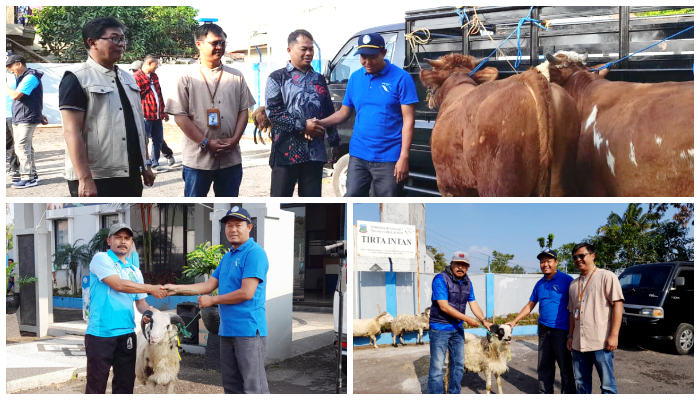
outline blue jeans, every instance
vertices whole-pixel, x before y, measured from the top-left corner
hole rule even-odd
[[[446,356],[446,352],[449,348],[450,354],[450,373],[448,391],[449,394],[461,394],[461,382],[464,371],[464,331],[458,329],[446,331],[429,329],[430,349],[430,357],[429,378],[427,388],[429,394],[443,394],[443,374],[442,370]]]
[[[185,197],[206,197],[213,181],[214,187],[214,192],[216,197],[237,197],[238,195],[243,173],[242,164],[238,164],[227,168],[216,170],[200,170],[187,167],[183,167],[183,178],[185,182]]]
[[[371,162],[356,157],[350,156],[347,173],[348,173],[345,197],[369,197],[370,195],[374,197],[399,197],[403,195],[403,183],[397,184],[394,175],[394,171],[396,162]]]
[[[163,125],[161,120],[153,121],[145,120],[145,125],[146,135],[152,139],[152,145],[150,155],[150,159],[153,167],[159,166],[159,161],[161,150],[166,157],[172,157],[173,152],[164,141]]]
[[[601,383],[601,390],[603,394],[617,394],[617,388],[614,373],[613,360],[615,352],[602,349],[597,351],[580,352],[572,349],[573,365],[578,394],[592,394],[592,370],[594,364],[597,370]]]

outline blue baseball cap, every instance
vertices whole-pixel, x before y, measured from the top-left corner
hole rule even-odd
[[[380,35],[376,33],[371,33],[360,36],[358,40],[358,49],[355,54],[356,55],[360,54],[365,55],[375,55],[382,51],[381,50],[385,49],[385,43],[384,38]]]
[[[225,216],[220,219],[220,223],[225,223],[231,217],[240,219],[246,221],[250,224],[252,224],[252,220],[248,211],[241,207],[237,206],[233,206],[230,210],[228,210]]]
[[[558,261],[557,253],[556,250],[550,249],[546,249],[537,256],[538,261],[539,260],[544,256],[549,256],[553,258]]]

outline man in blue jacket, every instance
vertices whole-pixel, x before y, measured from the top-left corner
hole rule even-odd
[[[429,322],[430,354],[430,362],[428,386],[428,394],[443,394],[443,375],[442,370],[448,348],[450,352],[450,372],[448,394],[461,394],[461,382],[464,371],[464,343],[465,339],[463,323],[467,322],[471,327],[478,327],[480,321],[487,330],[492,324],[486,320],[479,306],[476,302],[472,284],[467,274],[470,265],[468,253],[462,251],[454,252],[449,268],[434,277],[432,284],[432,303]],[[465,315],[467,303],[478,320]]]
[[[13,100],[12,113],[12,119],[15,151],[19,159],[21,179],[17,182],[13,183],[12,187],[18,189],[32,187],[38,185],[38,178],[36,170],[32,142],[33,134],[38,124],[42,123],[43,99],[43,87],[41,81],[43,72],[27,67],[24,57],[17,55],[12,55],[6,59],[6,70],[10,72],[16,76],[16,88],[12,88],[6,84],[6,93]]]
[[[516,318],[506,323],[514,327],[523,318],[530,314],[539,301],[538,334],[539,338],[538,351],[538,378],[539,394],[554,394],[555,362],[559,365],[561,380],[561,394],[575,394],[576,390],[571,353],[566,346],[569,329],[569,312],[567,308],[569,300],[569,287],[574,278],[557,270],[558,262],[557,251],[548,249],[536,256],[540,262],[540,268],[545,276],[536,283],[528,302]]]

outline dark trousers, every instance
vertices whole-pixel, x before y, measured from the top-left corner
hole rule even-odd
[[[555,362],[559,366],[561,381],[561,393],[566,394],[575,394],[576,390],[572,358],[571,352],[566,348],[568,330],[552,328],[546,326],[540,323],[538,326],[539,343],[538,348],[538,379],[539,393],[546,394],[554,394]]]
[[[216,197],[237,197],[239,193],[239,189],[242,179],[243,170],[242,169],[242,163],[234,166],[217,170],[202,170],[190,168],[185,166],[183,169],[183,178],[185,182],[185,197],[207,197],[207,196],[213,181],[214,192]]]
[[[129,177],[108,178],[100,179],[94,179],[97,190],[97,197],[142,197],[143,185],[140,170],[136,167],[130,167],[130,173]],[[67,181],[71,197],[79,197],[79,180]]]
[[[307,162],[305,163],[290,165],[276,165],[272,167],[271,178],[271,197],[292,197],[296,183],[298,182],[298,197],[322,197],[322,186],[323,162]]]
[[[87,381],[85,394],[105,394],[109,375],[110,367],[113,367],[112,394],[133,394],[135,375],[136,353],[136,333],[131,333],[114,337],[101,337],[90,335],[85,335],[85,345],[87,360]]]
[[[356,157],[350,156],[348,168],[347,185],[347,191],[344,197],[367,197],[371,195],[374,197],[399,197],[403,195],[403,183],[397,183],[394,176],[395,162],[371,162]]]
[[[19,161],[17,156],[14,150],[14,144],[12,122],[12,118],[6,118],[6,161],[9,165],[9,169],[13,171],[19,171]]]
[[[146,135],[152,139],[152,143],[150,157],[152,163],[152,167],[154,168],[159,165],[159,160],[161,151],[165,157],[172,157],[173,153],[164,140],[162,120],[153,121],[145,120],[145,125]]]
[[[220,336],[220,356],[222,383],[226,394],[270,394],[264,364],[266,353],[266,337],[259,337],[259,331],[255,337],[230,337]]]

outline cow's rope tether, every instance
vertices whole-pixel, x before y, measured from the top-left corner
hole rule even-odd
[[[417,53],[418,45],[424,45],[429,43],[431,39],[430,31],[426,28],[419,28],[410,33],[405,34],[405,39],[408,41],[412,51],[413,58],[420,69],[422,69],[419,61],[416,54]],[[422,32],[425,33],[425,39],[417,35],[418,32]]]
[[[611,67],[616,64],[641,52],[645,51],[679,35],[688,31],[694,28],[694,25],[691,26],[664,39],[646,47],[638,51],[612,62],[610,62],[598,68],[593,68],[589,70],[592,72],[598,72]]]
[[[492,35],[488,33],[488,29],[484,25],[478,17],[477,6],[472,6],[474,15],[471,20],[467,20],[467,8],[465,7],[461,9],[457,6],[457,13],[460,17],[461,29],[464,29],[468,27],[467,32],[468,36],[474,35],[479,33],[481,27],[490,40],[495,43]],[[504,57],[505,60],[512,69],[517,73],[519,72],[516,69],[507,58],[506,54],[498,47],[499,54]]]
[[[536,25],[545,30],[550,30],[545,26],[540,24],[538,20],[530,18],[530,16],[535,6],[531,6],[529,11],[526,17],[520,19],[516,28],[490,55],[485,58],[474,68],[470,74],[470,77],[481,68],[500,48],[502,46],[515,34],[517,33],[517,45],[518,55],[515,64],[515,68],[519,67],[522,57],[522,53],[520,43],[520,33],[522,25],[526,22],[530,22]]]
[[[193,335],[186,329],[197,319],[196,315],[187,325],[183,327],[178,322],[178,333],[177,333],[168,339],[170,340],[175,337],[178,336],[178,346],[180,346],[179,340],[179,336],[177,335],[182,334],[185,338],[189,338]],[[182,290],[178,290],[176,291],[168,289],[167,291],[170,292],[192,292],[196,293],[200,296],[202,295],[196,291],[188,289]],[[197,313],[201,318],[201,310]]]

